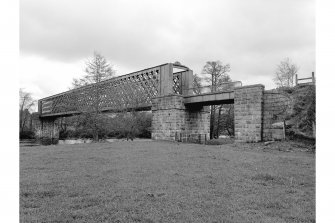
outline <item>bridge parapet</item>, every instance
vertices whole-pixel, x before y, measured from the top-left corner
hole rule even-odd
[[[233,90],[237,87],[242,87],[242,82],[240,81],[235,81],[233,82],[229,82],[221,83],[217,85],[210,85],[198,87],[189,88],[188,91],[188,96],[194,95],[207,94],[217,93],[224,92],[228,92],[235,91]]]

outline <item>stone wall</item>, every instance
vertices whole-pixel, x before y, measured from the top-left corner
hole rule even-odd
[[[282,94],[281,94],[275,89],[271,90],[264,91],[264,95],[263,118],[263,139],[264,141],[271,140],[279,140],[284,138],[284,133],[282,125],[283,119],[285,115],[285,109],[290,108],[290,100]],[[274,123],[276,123],[279,125],[274,125]],[[286,111],[289,112],[289,110]]]
[[[210,111],[208,106],[202,106],[200,107],[187,107],[185,111],[186,112],[185,119],[185,129],[187,134],[195,134],[193,135],[202,134],[208,134],[209,137],[210,127]]]
[[[234,109],[235,131],[235,137],[236,141],[245,142],[257,142],[262,141],[262,122],[263,104],[263,100],[264,86],[259,84],[260,85],[252,85],[236,88],[234,94]]]
[[[207,134],[207,139],[209,136],[209,113],[208,108],[204,107],[189,108],[185,107],[184,103],[184,99],[182,95],[167,95],[169,96],[164,96],[153,99],[152,110],[153,117],[152,118],[152,139],[157,140],[175,140],[178,135],[184,134],[191,135]]]

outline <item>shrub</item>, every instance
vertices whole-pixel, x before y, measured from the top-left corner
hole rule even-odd
[[[75,130],[71,130],[61,131],[60,130],[59,139],[63,140],[66,139],[73,139],[86,138],[91,139],[93,138],[93,134],[89,131],[84,129],[77,129]],[[103,137],[105,135],[103,134],[99,134],[99,137]]]
[[[112,138],[119,136],[118,135],[118,133],[114,131],[111,131],[107,133],[107,137]]]
[[[59,139],[64,140],[64,139],[77,138],[75,137],[76,135],[76,131],[72,130],[66,130],[64,131],[60,131],[59,135]]]
[[[19,138],[22,139],[34,139],[35,137],[35,135],[33,131],[29,130],[23,130],[25,131],[21,131],[19,134]]]
[[[291,116],[291,119],[294,123],[292,130],[297,134],[312,138],[314,137],[313,125],[315,125],[316,96],[315,89],[315,85],[309,85],[305,86],[296,88],[294,94],[294,99],[293,112]]]
[[[212,139],[207,141],[206,144],[209,145],[218,145],[229,144],[234,142],[234,139],[232,138],[225,138],[221,139]]]

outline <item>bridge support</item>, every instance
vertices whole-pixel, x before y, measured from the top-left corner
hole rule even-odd
[[[153,115],[152,124],[152,139],[157,140],[176,140],[176,135],[182,134],[199,136],[199,134],[204,135],[209,139],[209,123],[210,116],[208,108],[203,106],[195,107],[185,107],[183,95],[169,95],[167,96],[158,97],[153,99],[152,111]]]
[[[241,142],[257,142],[262,141],[263,121],[263,112],[264,90],[264,85],[258,84],[256,85],[252,85],[241,87],[235,88],[234,97],[234,110],[235,132],[235,140]]]
[[[59,139],[59,131],[58,126],[56,120],[57,119],[53,117],[49,118],[41,118],[38,113],[34,113],[32,116],[32,124],[37,141],[41,143],[42,145],[46,145],[57,144]]]

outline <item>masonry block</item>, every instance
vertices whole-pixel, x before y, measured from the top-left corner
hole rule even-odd
[[[235,135],[236,141],[243,142],[258,142],[262,140],[262,123],[263,107],[263,103],[264,85],[251,85],[247,86],[235,88],[234,97]]]
[[[273,126],[274,123],[281,122],[283,121],[285,114],[284,110],[293,106],[289,103],[292,103],[288,98],[281,94],[275,89],[272,90],[270,90],[264,91],[263,124],[263,140],[267,141],[268,140],[277,140],[284,139],[284,132],[282,128],[280,128]],[[286,111],[289,112],[291,111]]]

